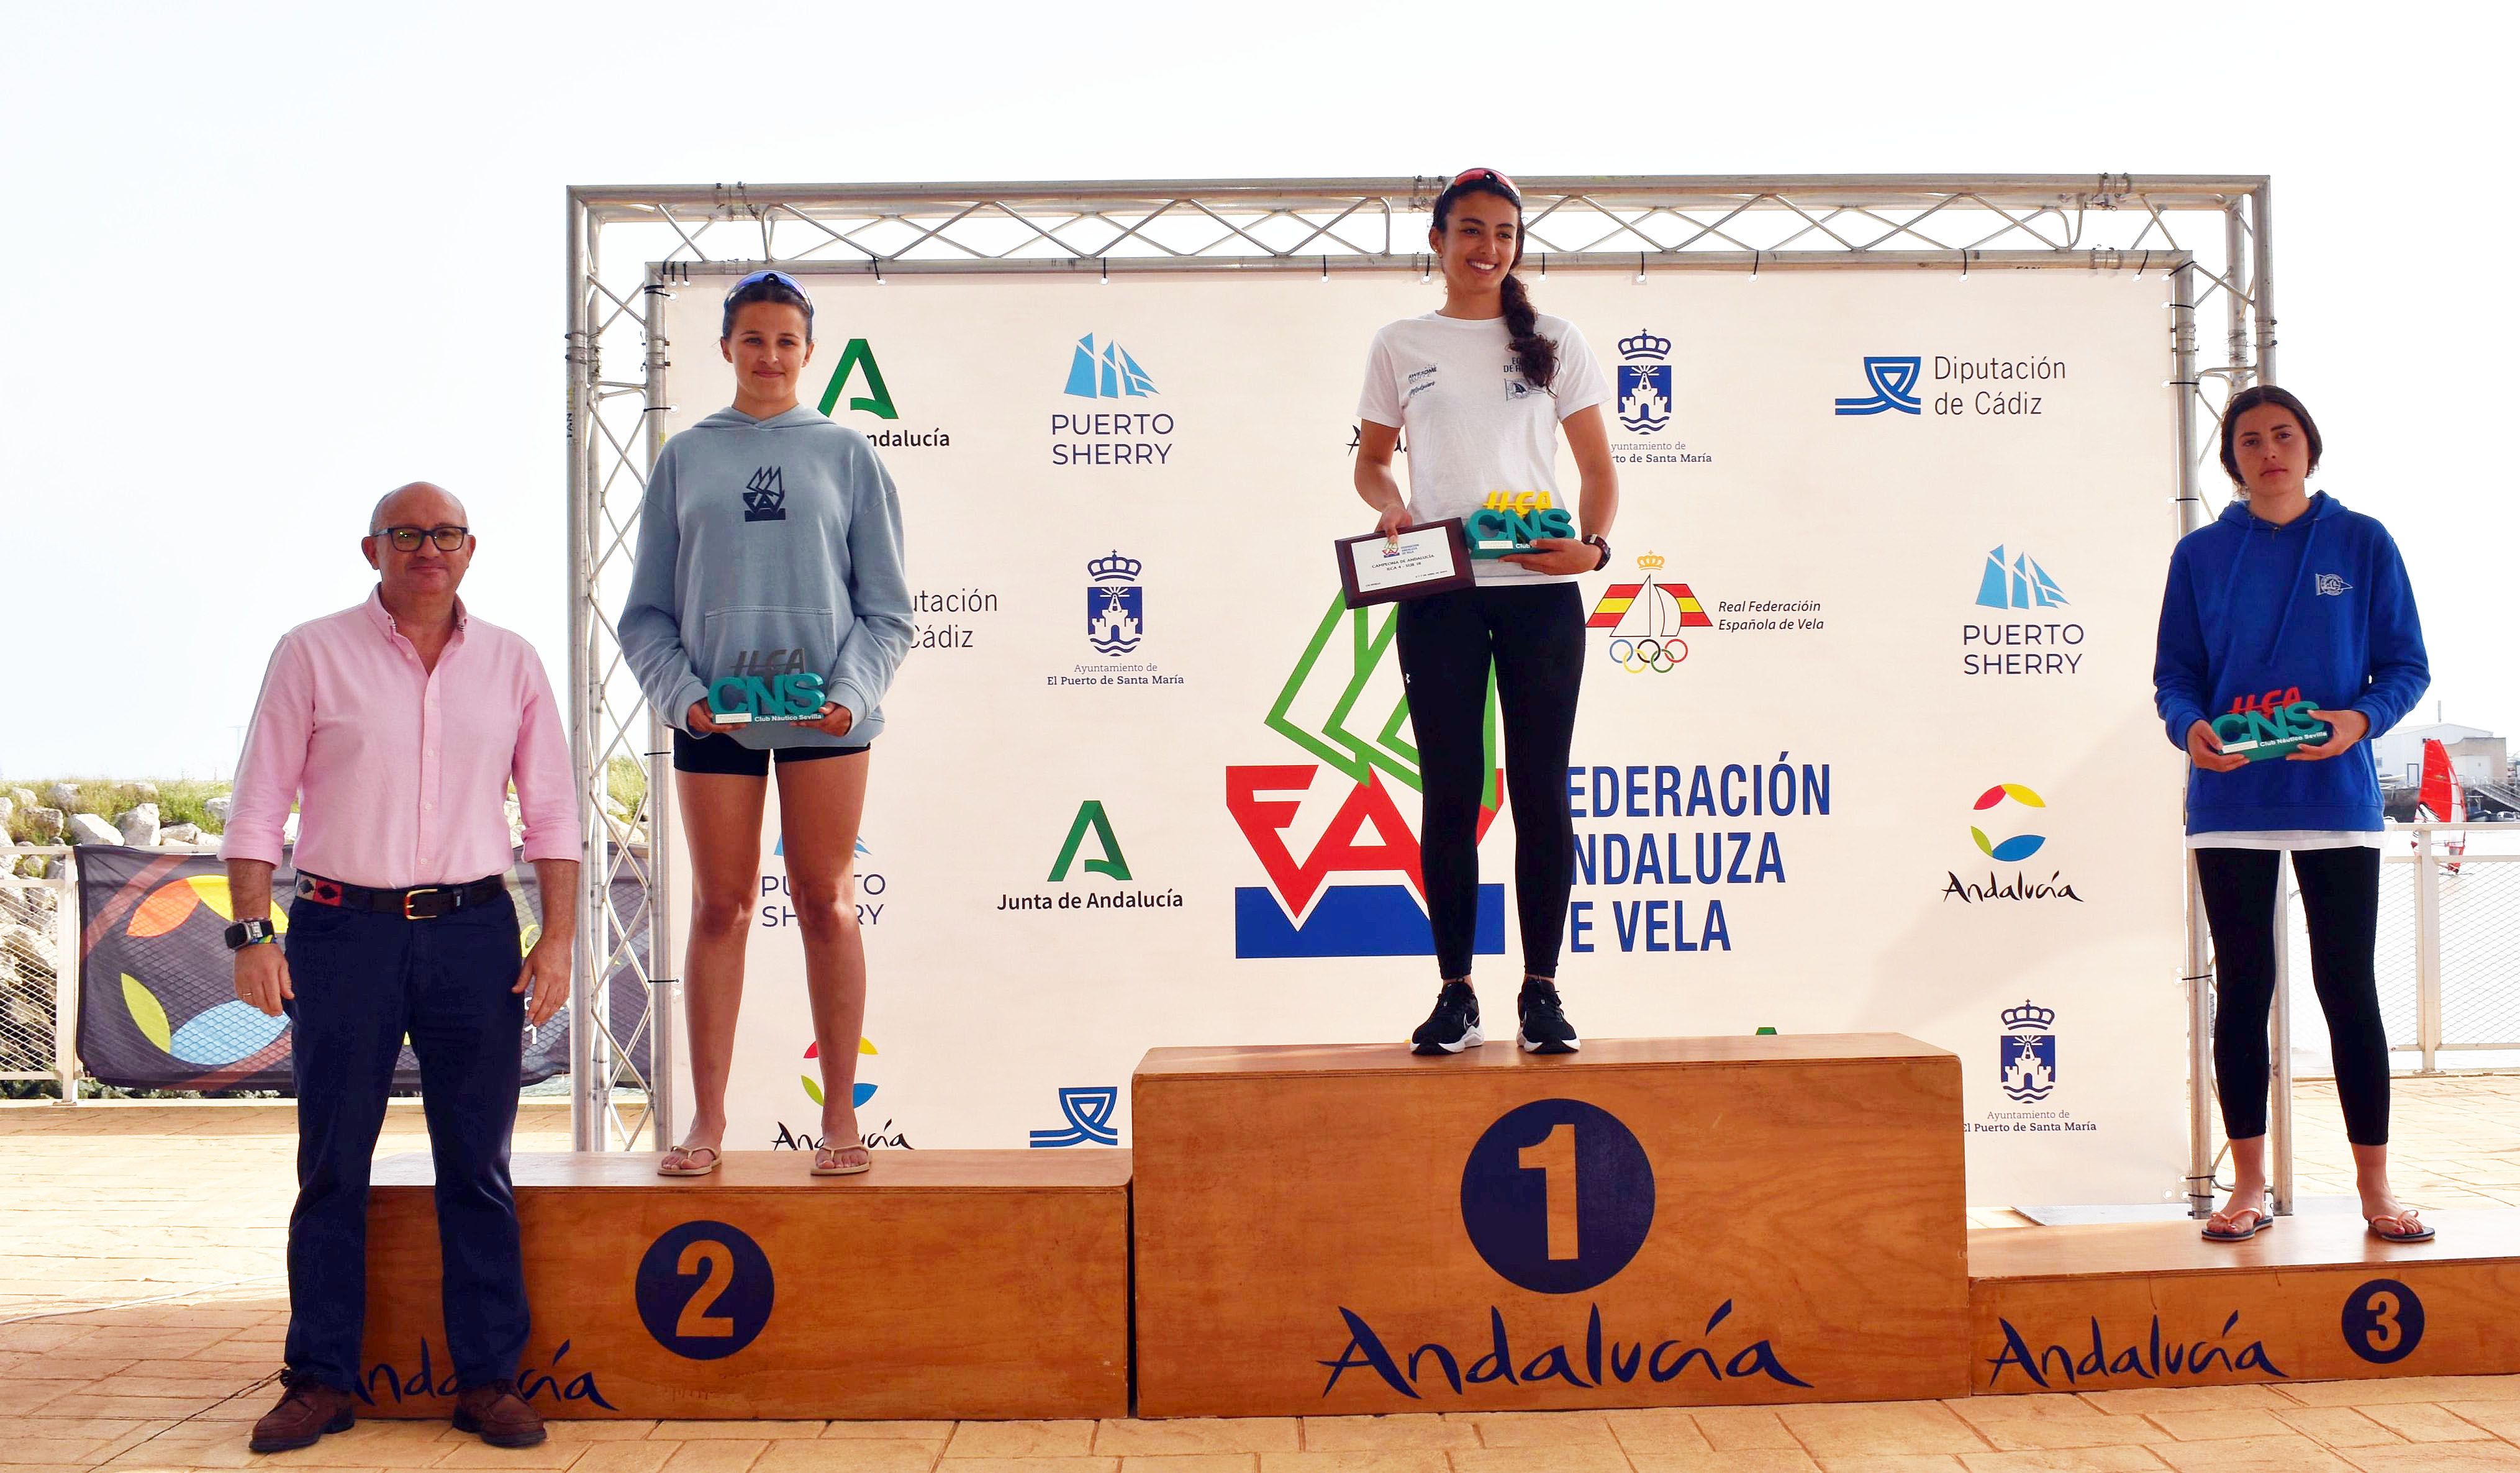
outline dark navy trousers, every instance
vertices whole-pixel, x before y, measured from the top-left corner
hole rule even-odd
[[[513,992],[522,961],[514,903],[504,899],[434,918],[417,920],[295,900],[285,946],[295,997],[286,1007],[294,1025],[292,1058],[299,1121],[298,1195],[291,1217],[288,1257],[292,1314],[284,1357],[289,1367],[354,1395],[362,1384],[369,1170],[405,1035],[418,1056],[434,1172],[447,1351],[462,1388],[515,1378],[529,1325],[509,1153],[520,1082],[523,999]]]

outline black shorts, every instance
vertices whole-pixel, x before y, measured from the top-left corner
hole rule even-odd
[[[767,778],[773,759],[773,751],[745,747],[724,733],[696,737],[677,728],[673,733],[672,767],[677,772],[743,776]],[[779,748],[774,755],[780,764],[863,754],[869,750],[872,742],[853,746],[810,746]]]

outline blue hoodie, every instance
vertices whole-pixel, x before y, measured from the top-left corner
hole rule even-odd
[[[914,636],[911,603],[904,572],[900,512],[894,486],[865,436],[802,406],[763,421],[725,408],[667,440],[649,477],[631,583],[618,627],[623,653],[647,696],[669,725],[684,729],[687,710],[721,677],[767,673],[819,674],[825,696],[851,711],[851,729],[839,738],[786,723],[737,727],[730,735],[746,747],[857,746],[872,741],[884,725],[878,704]]]
[[[2378,520],[2350,511],[2321,491],[2301,516],[2280,527],[2258,518],[2237,499],[2212,523],[2183,537],[2174,550],[2159,624],[2154,674],[2156,704],[2172,743],[2183,749],[2192,723],[2248,706],[2281,704],[2292,690],[2320,709],[2360,711],[2370,720],[2366,739],[2337,757],[2317,761],[2266,760],[2224,774],[2190,766],[2186,799],[2187,833],[2279,829],[2374,832],[2384,826],[2371,742],[2400,721],[2429,686],[2429,668],[2410,584],[2398,549]]]

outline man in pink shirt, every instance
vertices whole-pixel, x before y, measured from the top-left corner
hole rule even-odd
[[[351,1426],[362,1390],[366,1200],[370,1166],[403,1039],[419,1057],[434,1168],[448,1350],[458,1380],[455,1425],[502,1448],[542,1443],[542,1420],[516,1393],[528,1313],[509,1167],[524,1025],[549,1022],[568,998],[582,831],[562,720],[537,653],[518,635],[470,617],[456,594],[475,548],[460,504],[438,486],[414,482],[378,504],[361,547],[381,582],[366,603],[291,629],[273,653],[241,760],[223,847],[236,915],[266,918],[292,802],[300,808],[286,953],[265,918],[230,926],[237,996],[269,1014],[290,1013],[299,1126],[299,1193],[292,1215],[288,1258],[292,1304],[282,1402],[253,1428],[253,1451],[299,1449]],[[503,878],[513,862],[503,801],[512,780],[524,823],[523,857],[536,865],[544,926],[528,953]]]

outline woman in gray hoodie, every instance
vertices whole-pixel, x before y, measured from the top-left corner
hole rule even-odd
[[[694,1109],[687,1138],[658,1166],[664,1176],[702,1176],[718,1167],[745,953],[759,888],[759,846],[768,775],[776,760],[789,902],[801,933],[823,1089],[822,1139],[812,1172],[839,1176],[870,1169],[852,1101],[867,984],[851,873],[873,742],[884,724],[878,704],[914,636],[896,489],[865,437],[799,404],[799,379],[813,355],[811,300],[790,275],[766,270],[742,278],[726,298],[720,350],[736,372],[736,401],[665,442],[648,483],[630,592],[618,625],[622,648],[647,696],[673,731],[675,784],[695,879],[684,974]]]

